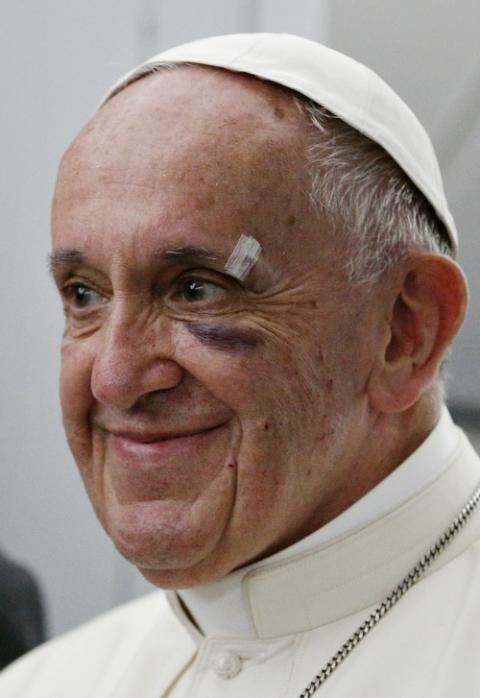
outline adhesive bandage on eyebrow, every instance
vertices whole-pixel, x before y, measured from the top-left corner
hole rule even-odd
[[[259,258],[262,248],[259,242],[253,236],[249,236],[242,234],[239,239],[228,260],[225,266],[225,271],[234,277],[242,281],[245,279]]]

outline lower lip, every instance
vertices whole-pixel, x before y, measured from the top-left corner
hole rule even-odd
[[[118,435],[110,434],[111,444],[116,454],[125,465],[137,466],[145,466],[151,464],[159,464],[176,457],[188,455],[193,456],[197,450],[204,448],[216,438],[223,425],[190,435],[174,437],[146,443],[134,440]]]

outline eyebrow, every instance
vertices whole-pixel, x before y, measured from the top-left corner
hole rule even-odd
[[[170,249],[161,249],[154,252],[153,257],[161,260],[168,261],[174,260],[180,264],[185,262],[194,260],[207,261],[219,263],[225,263],[224,257],[209,249],[204,247],[194,246],[181,246]],[[88,265],[88,261],[80,251],[73,249],[58,249],[50,254],[47,259],[49,271],[53,275],[66,267]]]
[[[71,250],[59,249],[48,255],[47,262],[49,272],[53,275],[60,270],[65,267],[77,265],[77,266],[86,264],[86,260],[83,254],[76,250]]]
[[[225,262],[224,257],[209,249],[204,247],[194,246],[181,246],[171,249],[158,251],[155,255],[165,260],[169,260],[174,259],[180,262],[189,259],[195,259],[213,262]]]

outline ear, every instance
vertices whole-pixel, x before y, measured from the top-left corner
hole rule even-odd
[[[382,333],[384,339],[378,347],[375,365],[369,377],[367,391],[371,406],[377,411],[386,413],[401,412],[411,407],[431,384],[436,376],[443,357],[461,325],[464,318],[467,302],[467,288],[465,278],[459,266],[450,258],[429,254],[414,256],[408,260],[399,280],[386,296],[388,301],[386,328]]]

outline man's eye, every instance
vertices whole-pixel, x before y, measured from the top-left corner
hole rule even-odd
[[[212,300],[225,293],[225,289],[216,283],[209,281],[197,279],[190,279],[183,281],[181,289],[181,294],[184,299],[190,303],[197,302],[203,302]]]
[[[67,287],[66,291],[69,302],[75,309],[86,309],[99,304],[101,301],[101,297],[99,293],[92,288],[84,284],[76,283],[78,284],[73,284]]]

